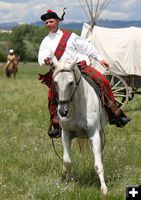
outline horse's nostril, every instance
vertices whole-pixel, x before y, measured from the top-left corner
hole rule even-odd
[[[68,109],[61,107],[60,106],[59,113],[62,117],[66,117],[68,113]]]

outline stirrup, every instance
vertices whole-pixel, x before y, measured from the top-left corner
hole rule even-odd
[[[57,138],[61,137],[61,132],[59,128],[54,128],[54,130],[52,130],[48,131],[48,134],[50,138]]]

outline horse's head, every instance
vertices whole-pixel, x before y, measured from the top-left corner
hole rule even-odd
[[[72,100],[78,85],[81,77],[81,74],[77,67],[76,62],[76,61],[71,62],[67,60],[62,62],[56,60],[54,61],[53,61],[55,68],[53,75],[54,83],[55,83],[58,95],[58,108],[59,114],[63,117],[67,117],[69,112],[69,105]]]

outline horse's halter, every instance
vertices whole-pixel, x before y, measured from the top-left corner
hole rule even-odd
[[[58,71],[57,71],[55,75],[55,77],[58,73],[69,72],[73,72],[75,79],[75,81],[76,85],[72,94],[70,98],[66,100],[62,101],[58,101],[59,105],[60,104],[70,103],[72,100],[77,88],[79,84],[81,79],[81,74],[78,81],[77,82],[77,78],[75,74],[75,70],[72,70],[72,71],[68,69],[63,69]]]

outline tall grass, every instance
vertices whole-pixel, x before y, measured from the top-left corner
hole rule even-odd
[[[141,125],[140,121],[141,115],[141,96],[137,95],[135,97],[126,107],[127,114],[132,118],[132,122],[123,129],[108,125],[105,130],[106,144],[103,153],[103,160],[106,180],[109,190],[108,195],[105,197],[101,196],[99,180],[94,170],[94,162],[91,147],[87,149],[81,154],[78,147],[73,143],[72,155],[74,164],[74,168],[76,175],[76,181],[68,183],[62,180],[61,177],[62,164],[54,152],[52,145],[52,143],[47,134],[47,130],[49,121],[49,117],[47,105],[47,87],[41,84],[37,79],[38,73],[45,73],[47,69],[39,67],[38,64],[33,64],[26,63],[19,65],[19,71],[15,80],[13,79],[7,79],[4,74],[0,78],[0,200],[69,200],[73,199],[78,200],[106,199],[111,200],[124,200],[126,187],[128,185],[137,185],[141,183],[141,158],[140,154],[141,150],[141,139],[140,135],[141,131]],[[60,138],[55,141],[56,150],[61,157],[62,155],[62,151]]]

